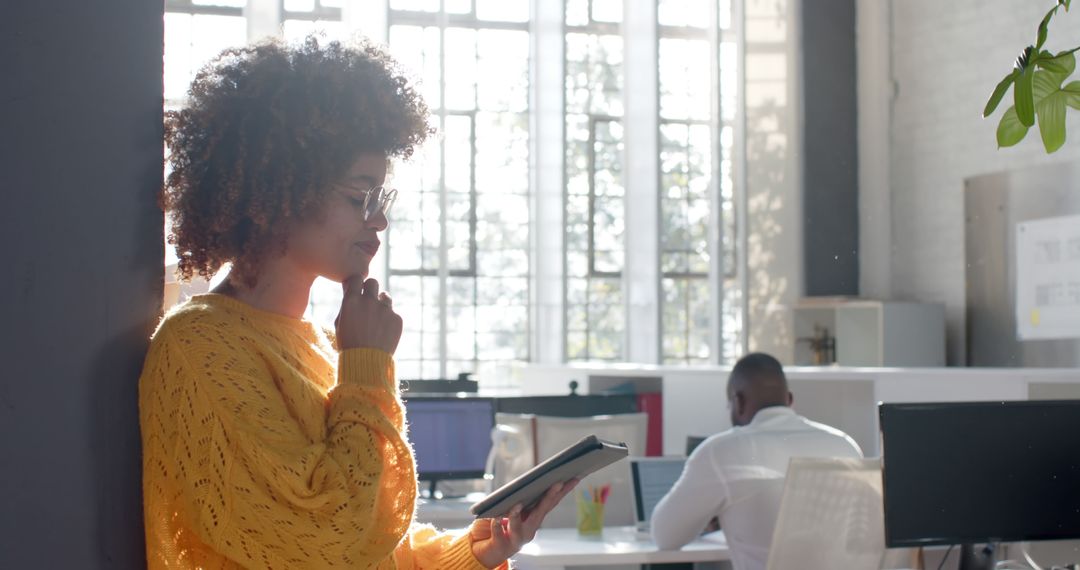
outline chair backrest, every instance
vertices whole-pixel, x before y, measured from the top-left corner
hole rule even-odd
[[[536,416],[536,440],[537,458],[541,461],[578,441],[588,435],[595,435],[604,440],[626,443],[632,456],[645,456],[646,450],[648,415],[643,413],[633,413],[576,418]],[[588,476],[579,484],[579,489],[610,484],[611,490],[605,507],[604,526],[622,526],[633,525],[635,521],[630,469],[628,461],[619,461]],[[547,516],[543,524],[544,528],[566,528],[576,526],[576,505],[573,498],[568,497]]]
[[[840,568],[851,570],[876,570],[882,567],[885,555],[881,468],[878,459],[793,458],[790,463],[768,559],[768,570],[833,570]]]
[[[488,459],[486,471],[491,477],[491,491],[498,488],[522,474],[537,464],[537,451],[535,438],[536,426],[536,415],[530,414],[495,413],[496,426],[492,433],[492,447]]]

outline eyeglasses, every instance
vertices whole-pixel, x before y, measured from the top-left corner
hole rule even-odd
[[[388,217],[388,213],[396,199],[397,191],[380,186],[365,189],[339,184],[338,186],[349,191],[347,197],[362,208],[364,222],[368,221],[372,218],[381,213],[384,217]]]

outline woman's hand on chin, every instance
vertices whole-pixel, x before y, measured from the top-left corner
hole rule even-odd
[[[393,311],[391,298],[387,293],[379,291],[379,283],[374,279],[364,279],[361,275],[349,278],[342,283],[344,294],[341,307],[335,323],[337,339],[340,350],[355,348],[372,348],[382,350],[390,354],[395,352],[401,336],[403,325],[401,317]]]

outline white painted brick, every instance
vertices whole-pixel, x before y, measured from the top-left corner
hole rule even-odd
[[[891,229],[890,250],[876,253],[891,257],[891,294],[897,298],[947,303],[949,363],[963,363],[965,290],[964,251],[963,179],[976,175],[1080,158],[1080,113],[1070,111],[1068,143],[1057,153],[1046,157],[1036,130],[1015,148],[997,150],[994,136],[996,125],[1007,103],[990,119],[981,119],[982,105],[998,81],[1010,70],[1013,59],[1033,39],[1040,18],[1053,4],[1052,0],[892,0],[892,74],[899,90],[892,111],[890,141]],[[1058,14],[1051,26],[1049,49],[1058,50],[1080,46],[1080,10]]]

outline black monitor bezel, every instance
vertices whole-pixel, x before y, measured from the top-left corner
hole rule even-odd
[[[522,414],[532,414],[555,417],[589,417],[597,415],[612,415],[642,412],[637,394],[612,394],[601,393],[582,395],[525,395],[496,397],[496,409],[499,413]]]
[[[638,463],[635,461],[630,461],[631,475],[631,486],[635,501],[635,521],[641,522],[644,521],[644,507],[641,495],[640,474],[638,468]]]

